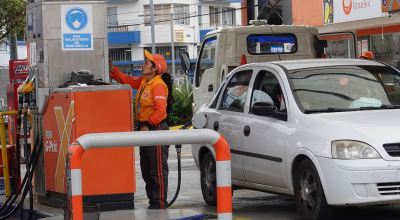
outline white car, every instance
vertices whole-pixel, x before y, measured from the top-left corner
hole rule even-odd
[[[232,181],[233,189],[249,189],[294,196],[298,212],[303,219],[329,219],[337,206],[356,206],[400,203],[400,72],[384,63],[364,60],[326,59],[300,60],[248,64],[238,67],[229,74],[210,101],[196,111],[195,116],[203,115],[207,118],[204,128],[217,130],[228,141],[231,151]],[[197,166],[201,172],[201,185],[204,200],[211,205],[216,205],[216,192],[215,153],[211,146],[204,144],[192,145],[192,153]],[[283,97],[279,95],[281,86]]]

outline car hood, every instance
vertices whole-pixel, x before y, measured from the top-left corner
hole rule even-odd
[[[334,140],[344,139],[353,140],[357,140],[365,142],[369,141],[377,144],[392,143],[396,143],[400,142],[400,110],[394,109],[388,110],[370,110],[346,112],[325,113],[311,114],[307,115],[307,122],[304,123],[307,127],[317,131],[322,131]]]

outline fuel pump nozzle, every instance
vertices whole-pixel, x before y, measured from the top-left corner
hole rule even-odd
[[[182,145],[175,145],[176,150],[177,154],[177,156],[178,154],[180,158],[181,154],[181,151]]]
[[[17,93],[19,94],[23,93],[23,90],[25,86],[29,80],[29,75],[24,82],[17,88]]]
[[[34,75],[29,83],[26,84],[23,88],[23,93],[28,93],[35,89],[35,87],[33,87],[33,82],[35,78],[35,75]]]

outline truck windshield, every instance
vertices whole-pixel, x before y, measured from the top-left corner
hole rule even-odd
[[[295,34],[279,34],[273,35],[267,34],[269,35],[249,35],[247,38],[247,49],[250,54],[264,54],[285,53],[295,53],[297,50],[297,40]]]
[[[295,99],[298,105],[303,112],[323,112],[330,109],[330,111],[341,110],[349,110],[376,109],[392,107],[400,105],[400,73],[391,68],[386,66],[337,66],[333,67],[316,67],[289,71],[289,79]]]
[[[217,37],[212,37],[210,38],[205,40],[202,46],[201,51],[199,55],[199,59],[198,64],[199,68],[197,68],[196,76],[196,87],[200,86],[201,80],[205,70],[213,68],[214,64],[214,60],[215,52],[217,44]]]

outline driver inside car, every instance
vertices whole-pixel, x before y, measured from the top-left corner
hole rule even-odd
[[[285,108],[285,104],[283,96],[283,93],[279,84],[276,84],[273,88],[271,93],[271,97],[274,103],[276,109],[279,110],[284,110]]]

